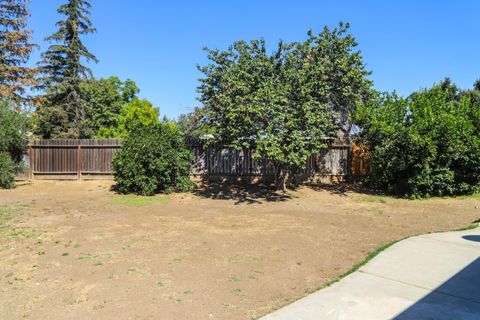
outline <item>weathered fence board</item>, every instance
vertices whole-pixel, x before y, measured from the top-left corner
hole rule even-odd
[[[254,150],[250,149],[239,151],[228,148],[224,148],[216,149],[212,147],[203,148],[202,146],[195,146],[194,151],[195,159],[193,167],[193,174],[200,175],[244,176],[274,176],[275,172],[275,168],[273,164],[265,159],[259,159],[254,157]],[[305,170],[296,173],[303,175],[316,174],[328,176],[346,176],[349,172],[349,155],[350,147],[343,145],[333,146],[312,155],[307,161]]]
[[[216,149],[211,147],[193,146],[194,154],[194,161],[192,173],[196,175],[211,175],[234,176],[245,176],[268,175],[274,175],[274,169],[273,165],[264,159],[256,159],[254,156],[254,150],[250,149],[246,149],[242,151],[235,150],[230,148],[222,148]]]
[[[122,139],[84,140],[64,139],[62,140],[34,140],[29,142],[29,151],[25,158],[26,162],[30,167],[30,178],[76,179],[93,178],[112,175],[113,171],[112,162],[114,155],[121,147]],[[243,177],[252,176],[271,177],[275,175],[275,167],[271,162],[265,159],[255,157],[253,148],[240,151],[229,148],[223,148],[205,147],[198,145],[192,147],[194,152],[194,162],[191,174],[205,176],[220,176]],[[336,176],[345,177],[350,175],[354,168],[354,174],[358,172],[357,168],[358,164],[352,163],[352,158],[350,145],[331,145],[329,148],[313,154],[307,161],[305,169],[295,173],[303,180],[315,175],[322,176]]]
[[[120,149],[122,140],[118,139],[82,139],[78,140],[72,139],[63,139],[61,140],[34,140],[29,142],[29,151],[28,155],[31,174],[38,178],[42,177],[69,178],[80,179],[84,176],[99,176],[112,174],[112,160],[115,153]]]

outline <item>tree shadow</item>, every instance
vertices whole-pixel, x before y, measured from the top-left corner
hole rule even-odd
[[[236,204],[261,204],[264,202],[280,202],[287,201],[293,198],[289,193],[284,193],[280,191],[276,191],[273,185],[261,183],[231,182],[230,181],[224,182],[214,182],[202,181],[198,187],[193,193],[198,196],[216,200],[234,200]]]
[[[385,194],[365,187],[360,183],[340,182],[335,183],[306,183],[305,186],[315,191],[326,191],[333,195],[337,195],[347,197],[349,193],[358,193],[373,196],[384,196]]]

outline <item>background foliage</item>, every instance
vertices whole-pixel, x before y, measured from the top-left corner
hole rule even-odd
[[[201,138],[207,135],[212,136],[216,133],[215,128],[208,123],[208,121],[205,109],[197,107],[192,112],[185,114],[181,114],[178,118],[176,122],[178,125],[180,130],[184,136],[187,143],[194,143],[198,142]]]
[[[154,126],[159,123],[159,110],[155,108],[152,103],[146,100],[135,99],[130,102],[123,105],[118,115],[117,114],[116,124],[109,127],[100,127],[97,136],[103,138],[125,138],[133,130],[138,127],[142,127]]]
[[[109,136],[102,133],[106,128],[114,128],[118,127],[118,118],[123,106],[135,99],[140,91],[135,82],[128,79],[123,82],[117,77],[113,76],[105,79],[93,79],[85,80],[80,83],[80,94],[82,98],[86,103],[87,119],[90,130],[95,138],[110,138],[115,136]]]
[[[357,117],[361,130],[361,138],[370,147],[369,160],[372,170],[367,180],[371,186],[401,196],[414,197],[446,196],[472,193],[479,190],[480,177],[480,105],[473,99],[479,95],[476,91],[460,92],[448,79],[439,85],[427,90],[417,92],[405,99],[392,94],[379,95],[373,104],[360,108]]]

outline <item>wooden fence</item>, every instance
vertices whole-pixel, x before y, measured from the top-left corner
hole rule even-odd
[[[101,140],[89,139],[82,140],[64,139],[62,140],[34,140],[29,142],[28,157],[27,163],[30,168],[30,178],[69,179],[74,179],[91,178],[95,179],[112,175],[112,160],[114,155],[121,147],[122,140],[118,139],[108,139]]]
[[[195,159],[193,169],[193,174],[197,175],[216,176],[274,176],[275,172],[275,167],[271,162],[265,159],[256,159],[254,156],[254,150],[250,149],[239,151],[228,148],[224,148],[216,149],[211,147],[205,148],[201,146],[195,146],[194,151]],[[297,175],[305,177],[316,174],[324,176],[345,176],[349,174],[349,167],[350,147],[347,145],[332,145],[330,148],[314,154],[307,161],[305,170],[296,172]]]
[[[34,140],[29,142],[28,154],[24,159],[30,170],[26,177],[32,179],[87,179],[110,178],[113,172],[112,161],[114,154],[121,148],[122,140],[118,139],[90,140]],[[265,159],[258,159],[254,157],[254,150],[250,149],[239,151],[228,148],[216,148],[197,145],[193,147],[194,159],[192,174],[207,177],[245,177],[250,176],[273,177],[275,173],[275,167],[271,162]],[[351,146],[347,145],[333,145],[326,149],[314,154],[308,159],[305,170],[296,172],[297,179],[306,180],[313,176],[336,177],[346,177],[352,174],[352,168],[356,172],[359,165],[352,162]],[[358,157],[359,161],[364,161]]]

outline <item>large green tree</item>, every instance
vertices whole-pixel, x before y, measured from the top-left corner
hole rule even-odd
[[[336,136],[341,129],[348,133],[352,128],[351,119],[358,105],[369,98],[371,82],[365,77],[369,74],[364,68],[360,53],[354,49],[356,45],[354,38],[347,32],[348,25],[340,24],[339,28],[331,30],[327,28],[318,36],[310,32],[307,41],[287,44],[280,41],[276,50],[269,55],[264,39],[249,42],[241,41],[236,42],[225,51],[206,49],[211,63],[198,69],[204,74],[198,89],[206,114],[205,118],[222,142],[238,149],[255,147],[257,156],[269,159],[276,165],[277,188],[285,190],[287,181],[293,170],[304,167],[309,156],[327,146],[327,141]]]
[[[292,169],[303,167],[308,156],[326,146],[326,139],[332,136],[334,130],[333,121],[333,114],[325,100],[321,99],[327,92],[327,85],[323,78],[314,75],[320,72],[321,65],[308,61],[308,54],[302,44],[285,44],[280,42],[276,51],[272,54],[268,54],[264,40],[256,40],[249,43],[243,41],[235,42],[227,51],[208,50],[208,56],[212,63],[200,69],[205,75],[198,89],[201,95],[200,100],[204,105],[211,125],[215,128],[222,142],[238,149],[255,148],[257,157],[264,157],[272,161],[277,169],[276,176],[277,188],[285,190],[288,179]]]
[[[34,83],[35,68],[26,67],[25,64],[28,60],[32,51],[37,46],[31,42],[32,35],[32,31],[27,29],[27,18],[29,17],[28,0],[0,0],[0,95],[8,97],[18,102],[25,102],[27,97],[25,96],[26,90]]]
[[[88,124],[88,119],[86,103],[82,98],[80,86],[83,80],[91,78],[92,73],[84,61],[98,62],[96,58],[83,44],[81,37],[87,34],[96,32],[89,17],[91,5],[89,0],[68,0],[66,4],[61,5],[57,11],[66,18],[57,22],[58,31],[45,39],[53,43],[46,52],[42,54],[42,59],[39,63],[41,74],[39,88],[44,89],[46,94],[38,109],[38,132],[46,138],[68,137],[73,138],[88,138],[94,134]]]

